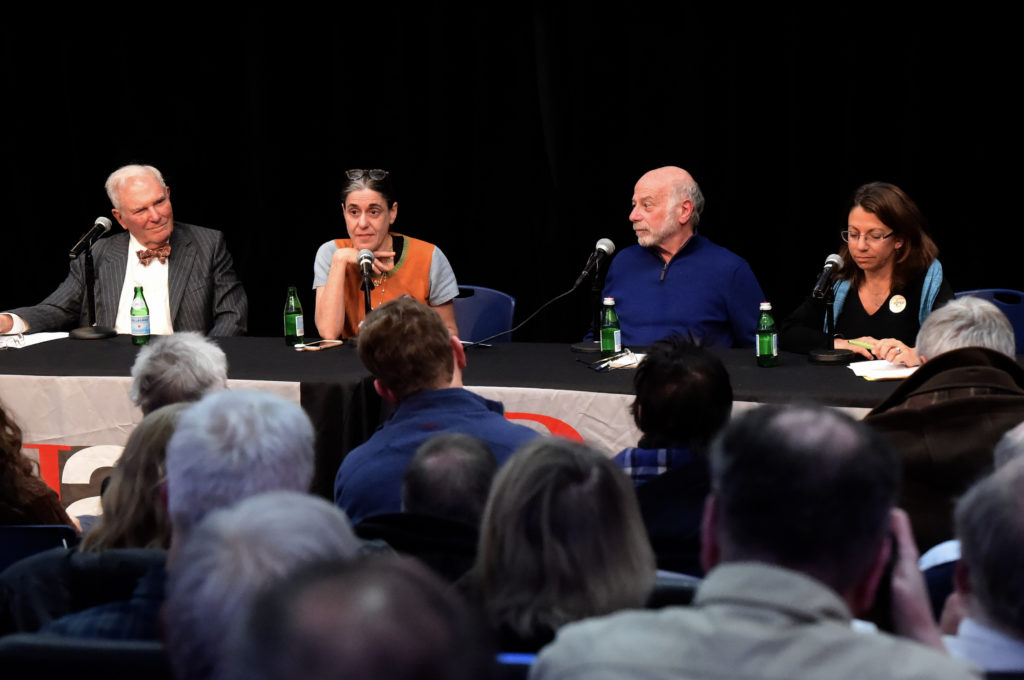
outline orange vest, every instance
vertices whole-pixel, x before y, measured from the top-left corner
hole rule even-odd
[[[430,243],[392,232],[393,239],[402,238],[404,242],[400,257],[393,268],[371,292],[371,306],[375,309],[385,302],[407,295],[425,304],[429,304],[430,283],[429,276],[434,246]],[[358,267],[348,267],[345,274],[345,318],[342,331],[342,337],[347,338],[357,336],[359,324],[365,316],[364,292],[361,288],[362,277]],[[351,239],[335,239],[334,243],[339,249],[353,247]]]

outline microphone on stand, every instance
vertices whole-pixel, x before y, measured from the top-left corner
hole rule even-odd
[[[369,249],[363,249],[358,252],[358,263],[363,277],[369,277],[372,273],[372,266],[375,260],[375,257],[373,251]]]
[[[843,266],[844,262],[842,258],[837,254],[830,254],[827,258],[823,269],[812,292],[812,296],[817,299],[821,299],[825,297],[825,292],[831,281],[835,273]]]
[[[102,235],[110,230],[112,225],[111,220],[103,215],[95,219],[94,224],[86,234],[82,236],[69,252],[69,259],[74,260],[84,251],[88,248]]]
[[[610,239],[602,238],[597,243],[583,271],[574,284],[572,290],[576,290],[588,277],[595,274],[593,282],[590,299],[590,306],[592,310],[592,329],[594,340],[575,343],[570,348],[576,352],[592,352],[599,351],[600,347],[599,337],[601,302],[600,279],[595,275],[602,262],[615,252],[615,246]]]
[[[100,339],[116,336],[115,328],[96,325],[95,282],[95,270],[91,247],[100,236],[110,230],[112,223],[108,218],[102,216],[97,218],[90,229],[72,248],[69,253],[69,258],[75,261],[84,251],[83,268],[85,283],[87,324],[71,331],[70,336],[77,339]]]
[[[574,289],[578,287],[592,274],[596,272],[602,261],[615,252],[615,244],[609,239],[603,238],[598,241],[583,270],[572,287]]]
[[[831,281],[836,272],[843,266],[843,259],[837,254],[830,254],[827,258],[822,272],[819,276],[812,294],[812,298],[823,299],[826,317],[825,321],[826,329],[825,337],[823,346],[810,352],[807,359],[812,363],[830,365],[846,365],[854,358],[854,354],[851,350],[834,348],[835,321],[834,316],[834,293]]]
[[[374,252],[369,249],[362,249],[358,252],[357,259],[361,271],[363,284],[365,313],[369,314],[372,308],[370,293],[374,287],[371,279],[372,271],[372,266],[375,260]]]
[[[574,285],[569,289],[544,303],[524,320],[513,328],[474,342],[463,344],[467,347],[484,345],[494,339],[514,332],[522,328],[542,311],[555,302],[575,292],[578,287],[587,277],[596,272],[600,263],[615,251],[615,247],[611,239],[603,238],[597,242],[594,252],[590,256],[586,266]],[[574,344],[573,351],[598,351],[601,343],[587,342],[579,344],[580,350]]]

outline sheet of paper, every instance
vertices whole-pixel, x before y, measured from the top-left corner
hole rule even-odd
[[[66,332],[49,332],[47,333],[35,333],[24,335],[8,335],[0,336],[0,348],[7,349],[12,349],[26,347],[48,341],[66,338],[70,335]]]
[[[903,365],[897,364],[892,364],[885,360],[874,360],[872,361],[855,362],[850,364],[849,367],[857,376],[862,377],[868,380],[892,380],[903,379],[913,374],[917,369],[917,367],[909,368]]]
[[[643,354],[637,354],[630,352],[630,353],[622,357],[611,362],[610,367],[616,369],[634,367],[638,365],[645,355]]]

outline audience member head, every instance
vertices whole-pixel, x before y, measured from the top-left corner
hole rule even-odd
[[[340,680],[347,677],[368,680],[470,680],[492,677],[493,656],[461,599],[416,559],[381,554],[348,564],[323,563],[309,567],[264,591],[256,600],[247,619],[236,622],[227,680],[284,680],[300,676],[306,680]]]
[[[223,350],[212,341],[195,332],[180,332],[171,335],[158,337],[141,349],[131,369],[133,380],[130,393],[131,400],[147,414],[160,407],[171,403],[196,401],[209,392],[227,388],[227,361]]]
[[[634,374],[634,389],[636,397],[632,405],[632,413],[636,424],[644,434],[642,445],[646,448],[661,448],[681,446],[700,451],[705,450],[713,437],[728,421],[732,410],[733,394],[728,373],[721,361],[713,354],[678,335],[673,335],[652,344]]]
[[[970,616],[1017,639],[1024,639],[1024,460],[1015,459],[1000,468],[992,475],[976,483],[957,504],[955,516],[956,532],[961,544],[961,558],[955,574],[956,590],[967,598],[967,607]]]
[[[478,526],[497,467],[496,458],[483,441],[469,435],[457,433],[442,433],[431,438],[419,447],[404,473],[402,489],[402,507],[405,512],[441,517]]]
[[[895,253],[892,277],[892,290],[902,290],[909,280],[925,272],[938,256],[938,248],[927,233],[927,224],[923,214],[913,200],[900,187],[884,182],[873,182],[861,186],[854,192],[849,209],[859,208],[873,215],[894,233],[894,237],[903,243]],[[851,255],[849,245],[844,243],[840,251],[844,264],[840,271],[840,276],[854,279],[858,284],[863,280],[864,274]]]
[[[470,577],[487,619],[495,629],[507,628],[522,638],[534,638],[571,621],[644,605],[655,578],[655,559],[643,525],[632,484],[620,468],[602,453],[561,438],[539,438],[520,449],[497,473],[484,514],[477,560]]]
[[[967,347],[983,347],[1015,358],[1015,336],[1012,326],[1004,314],[991,302],[975,297],[968,296],[950,301],[930,314],[920,328],[916,341],[917,353],[925,360],[930,360],[943,353]]]
[[[707,570],[719,562],[758,561],[783,566],[815,577],[842,595],[859,585],[877,564],[879,555],[884,551],[900,481],[899,459],[876,432],[838,411],[824,406],[794,406],[766,405],[735,417],[711,446],[712,497],[705,515],[703,550]]]
[[[105,183],[105,189],[112,206],[116,209],[121,209],[121,191],[129,180],[142,176],[152,176],[161,187],[168,188],[160,171],[155,166],[134,164],[120,167],[109,175]]]
[[[250,497],[233,506],[212,512],[192,531],[170,570],[163,613],[168,651],[177,677],[192,680],[211,677],[224,658],[225,644],[232,621],[247,618],[252,600],[260,590],[286,577],[301,567],[322,560],[347,560],[357,556],[360,546],[343,511],[323,499],[292,491],[275,491]]]
[[[1024,453],[1024,421],[1022,423],[1004,433],[997,444],[994,450],[994,463],[995,469],[999,469],[1012,460],[1022,456]]]
[[[103,511],[98,521],[84,537],[79,549],[83,552],[95,552],[115,548],[168,548],[170,543],[171,526],[161,489],[166,473],[165,461],[167,444],[173,434],[181,413],[191,405],[186,403],[177,403],[159,408],[145,417],[132,432],[110,478],[110,483],[102,494],[101,503]]]
[[[211,393],[189,407],[180,417],[177,428],[168,445],[166,458],[168,510],[172,521],[175,543],[184,538],[178,532],[186,532],[212,510],[229,506],[240,500],[264,491],[279,490],[307,491],[311,483],[313,468],[313,427],[308,417],[299,405],[267,392],[235,390]]]
[[[449,387],[458,361],[460,370],[465,364],[465,357],[458,339],[453,337],[441,317],[430,307],[406,296],[385,303],[367,315],[360,330],[358,348],[360,358],[364,366],[375,376],[378,392],[398,402],[418,391]]]
[[[21,452],[22,444],[22,431],[0,402],[0,503],[7,499],[13,499],[19,497],[17,492],[22,481],[34,475],[34,469],[30,460]]]

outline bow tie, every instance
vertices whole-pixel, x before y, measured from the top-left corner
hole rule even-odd
[[[150,262],[154,257],[158,259],[161,264],[166,263],[171,251],[171,247],[168,243],[153,249],[137,250],[137,255],[142,266],[148,266]]]

